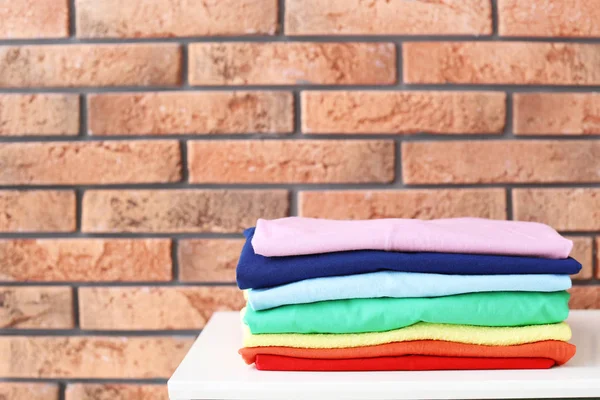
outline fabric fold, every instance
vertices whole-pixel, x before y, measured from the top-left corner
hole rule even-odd
[[[382,332],[356,333],[350,334],[300,334],[296,333],[284,334],[252,334],[247,326],[243,323],[243,347],[279,346],[305,348],[340,348],[369,346],[387,343],[420,340],[440,340],[481,345],[504,346],[529,343],[548,340],[568,341],[571,337],[571,329],[565,322],[548,325],[538,325],[518,327],[482,327],[461,325],[435,324],[421,322],[405,328]]]
[[[558,259],[567,258],[573,246],[573,242],[563,237],[548,225],[532,222],[495,220],[476,218],[459,218],[428,220],[406,219],[384,219],[344,221],[297,217],[290,217],[273,220],[258,219],[252,244],[256,253],[265,256],[286,256],[370,249],[376,250],[412,252],[433,252],[518,255]]]
[[[567,291],[546,293],[532,292],[488,292],[429,298],[375,298],[336,300],[313,303],[288,305],[261,311],[253,310],[250,306],[246,308],[244,320],[253,334],[292,333],[359,333],[387,331],[407,327],[419,322],[496,327],[553,324],[567,319],[569,295]]]
[[[292,304],[301,304],[325,301],[358,298],[380,298],[384,297],[401,298],[436,297],[479,292],[517,291],[522,292],[548,292],[563,291],[571,288],[571,278],[567,275],[451,275],[383,271],[379,272],[342,276],[308,279],[270,288],[248,290],[248,302],[254,310],[264,310]]]
[[[275,257],[266,257],[255,253],[252,244],[256,228],[249,228],[244,233],[247,239],[240,256],[236,271],[238,286],[242,289],[267,288],[313,278],[351,275],[383,271],[388,271],[467,275],[546,274],[573,275],[580,271],[582,265],[572,258],[562,259],[553,259],[500,255],[487,255],[420,252],[394,252],[371,250],[348,251],[297,256]]]
[[[510,369],[548,369],[555,365],[554,359],[546,358],[482,358],[460,357],[413,356],[385,357],[360,359],[310,359],[287,357],[272,355],[257,355],[255,365],[258,370],[283,371],[422,371],[445,370],[487,370]]]
[[[427,340],[390,343],[380,345],[332,349],[283,347],[274,346],[268,347],[249,347],[240,349],[239,353],[247,364],[254,363],[257,355],[273,355],[298,358],[315,359],[346,359],[392,357],[412,355],[420,355],[444,357],[464,357],[501,358],[505,357],[526,358],[550,358],[558,365],[562,365],[571,359],[575,354],[576,349],[574,345],[562,341],[550,340],[518,345],[502,346],[492,346],[468,344],[445,341]]]

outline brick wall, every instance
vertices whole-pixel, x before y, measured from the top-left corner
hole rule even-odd
[[[213,311],[239,309],[243,300],[233,284],[242,231],[259,217],[274,218],[292,215],[339,218],[436,217],[473,216],[546,222],[576,241],[573,255],[584,264],[572,296],[574,308],[600,308],[598,258],[600,250],[600,123],[600,33],[600,1],[557,0],[443,0],[439,1],[377,0],[0,0],[0,327],[0,398],[45,400],[166,399],[165,382]]]

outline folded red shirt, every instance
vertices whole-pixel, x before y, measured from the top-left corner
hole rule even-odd
[[[548,358],[495,358],[473,357],[446,357],[415,355],[406,356],[344,359],[319,359],[301,358],[262,354],[258,354],[255,361],[255,365],[258,370],[285,371],[415,371],[438,370],[486,370],[509,369],[546,369],[555,365],[555,361]]]

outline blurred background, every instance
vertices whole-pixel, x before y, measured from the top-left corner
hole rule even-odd
[[[600,84],[600,0],[526,0],[0,0],[0,379],[0,398],[44,400],[167,399],[165,383],[214,311],[240,309],[244,299],[235,286],[235,266],[243,241],[241,232],[259,219],[294,215],[345,219],[477,217],[537,221],[549,224],[575,242],[572,255],[584,265],[572,292],[572,308],[600,308],[599,255],[600,205],[600,95],[595,93]]]

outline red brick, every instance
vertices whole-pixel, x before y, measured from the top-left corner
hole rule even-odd
[[[184,337],[148,336],[139,337],[91,336],[37,336],[33,337],[19,336],[2,336],[0,340],[0,354],[6,362],[0,363],[0,376],[8,378],[62,378],[125,379],[166,379],[170,377],[193,343],[193,338]]]
[[[290,133],[294,130],[293,100],[291,92],[206,92],[164,92],[91,95],[88,100],[89,133],[95,135],[194,134],[261,133]]]
[[[506,111],[505,106],[506,97],[504,93],[494,92],[402,91],[304,91],[302,95],[302,132],[307,133],[369,133],[380,134],[417,133],[421,132],[461,134],[470,133],[501,133],[504,127]]]
[[[118,0],[76,0],[77,18],[77,36],[82,37],[167,37],[184,36],[273,35],[277,27],[277,0],[222,0],[209,2],[200,0],[129,0],[125,2]]]
[[[148,384],[144,385],[132,384],[115,384],[111,383],[105,384],[76,384],[68,384],[65,394],[65,400],[169,400],[169,398],[166,385],[158,384]]]
[[[68,0],[3,0],[0,4],[0,39],[29,39],[54,38],[67,37],[69,34],[68,22],[69,12]]]
[[[190,173],[190,181],[196,183],[344,183],[389,182],[394,179],[394,145],[393,141],[339,140],[254,141],[233,141],[188,141],[188,166]]]
[[[498,27],[500,35],[505,36],[580,37],[600,37],[600,28],[598,24],[600,17],[600,9],[595,1],[565,0],[530,0],[526,1],[514,0],[498,0],[498,6],[499,22]]]
[[[523,93],[514,95],[513,128],[515,134],[532,135],[577,135],[600,134],[600,94],[592,93]]]
[[[98,141],[90,142],[83,142],[10,143],[0,144],[0,164],[3,168],[0,172],[0,183],[9,184],[105,184],[128,183],[172,182],[181,180],[181,159],[178,141]]]
[[[284,190],[115,190],[102,190],[100,191],[87,191],[83,198],[83,207],[82,228],[84,232],[210,232],[227,233],[240,232],[256,223],[257,218],[273,219],[288,216],[288,192]]]
[[[600,286],[575,286],[569,290],[571,297],[569,304],[569,308],[574,309],[600,309]]]
[[[192,85],[261,85],[326,84],[392,84],[396,82],[396,53],[394,43],[321,43],[311,42],[247,43],[231,42],[229,43],[194,43],[189,45],[189,80]]]
[[[0,190],[0,232],[71,232],[76,230],[76,200],[74,191],[34,191]],[[40,204],[45,205],[40,208]]]
[[[551,43],[529,42],[491,42],[415,42],[403,44],[403,67],[404,81],[410,83],[514,84],[555,85],[600,85],[600,44]]]
[[[402,144],[403,175],[405,183],[416,184],[455,183],[501,183],[600,182],[600,141],[531,141],[503,140],[501,141],[458,141],[436,142],[406,142]]]
[[[76,281],[167,281],[172,279],[171,241],[166,239],[11,239],[9,240],[0,240],[0,280],[9,281],[43,281],[47,282]]]
[[[0,98],[0,136],[30,136],[53,135],[76,135],[79,130],[79,96],[74,94],[2,94]]]
[[[169,86],[178,85],[181,81],[181,52],[180,45],[173,43],[154,43],[150,44],[91,44],[57,45],[0,46],[0,87],[63,87],[86,86],[139,86],[162,85]]]
[[[504,189],[458,189],[456,190],[407,190],[353,191],[304,191],[299,193],[299,211],[302,216],[317,218],[350,219],[404,218],[416,218],[423,219],[446,218],[470,216],[475,217],[498,219],[506,219],[506,197]]]
[[[80,324],[82,329],[99,330],[145,330],[168,329],[202,329],[215,311],[238,311],[244,306],[245,302],[241,291],[236,287],[116,287],[109,288],[94,287],[81,287],[79,291]]]
[[[285,29],[287,35],[452,35],[481,35],[492,34],[492,25],[491,4],[489,0],[465,0],[451,4],[435,1],[375,1],[367,2],[360,0],[286,0]]]
[[[573,241],[574,245],[572,250],[570,256],[578,261],[582,264],[582,268],[580,272],[572,277],[572,279],[579,280],[585,280],[593,278],[593,239],[590,237],[578,237],[568,236],[567,238]]]
[[[11,400],[17,400],[21,399],[32,400],[59,400],[59,386],[55,383],[40,383],[26,382],[22,383],[12,382],[0,382],[0,399]]]
[[[68,287],[28,287],[0,286],[0,328],[5,329],[9,328],[26,329],[69,329],[74,327],[73,304],[72,289]]]
[[[573,189],[563,188],[553,189],[513,189],[513,203],[515,219],[547,223],[560,231],[600,231],[600,189],[586,188]]]
[[[235,282],[236,276],[236,268],[243,245],[245,241],[242,239],[185,239],[178,242],[179,280],[186,282]]]

